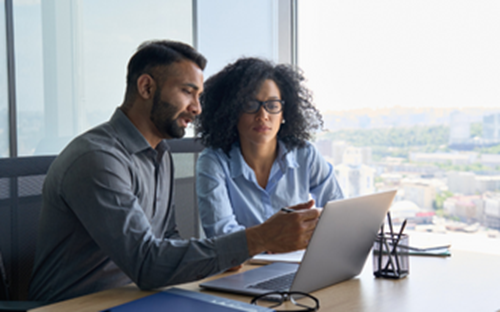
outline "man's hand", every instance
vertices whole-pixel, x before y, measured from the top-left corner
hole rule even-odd
[[[295,211],[290,213],[281,211],[274,215],[262,224],[246,229],[247,240],[248,248],[250,256],[266,251],[276,253],[289,252],[306,248],[317,223],[320,213],[320,209],[309,209],[314,205],[314,201],[310,200],[309,202],[297,205],[289,208]]]
[[[240,265],[232,267],[226,270],[225,272],[232,272],[237,271],[243,267],[243,266],[241,263]]]

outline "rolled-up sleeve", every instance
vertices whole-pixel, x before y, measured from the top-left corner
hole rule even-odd
[[[134,177],[129,164],[123,159],[111,153],[101,151],[84,154],[67,170],[63,179],[61,194],[86,230],[102,251],[127,275],[143,290],[196,280],[214,274],[241,263],[249,258],[245,232],[241,231],[227,235],[209,239],[171,239],[154,235],[150,221],[140,204],[134,184]],[[79,188],[65,186],[79,185]]]

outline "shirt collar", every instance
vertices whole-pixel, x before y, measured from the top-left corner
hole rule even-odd
[[[230,159],[229,158],[230,165],[231,177],[234,178],[238,176],[243,175],[248,181],[254,172],[252,170],[245,161],[242,154],[239,142],[235,142],[232,147],[229,153]],[[278,141],[278,155],[276,160],[275,160],[278,164],[282,172],[286,172],[286,168],[295,168],[299,167],[296,157],[295,153],[288,150],[283,142]]]
[[[131,154],[135,154],[144,150],[153,148],[151,146],[144,137],[126,115],[120,108],[117,108],[114,113],[109,122],[118,134],[118,138],[124,146]],[[162,146],[167,143],[161,143]]]

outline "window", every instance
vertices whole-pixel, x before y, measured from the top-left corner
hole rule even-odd
[[[14,38],[15,75],[17,116],[18,155],[33,155],[38,144],[44,137],[44,98],[43,79],[44,75],[43,68],[42,35],[41,21],[42,17],[40,1],[26,1],[18,0],[13,2]]]
[[[75,136],[109,119],[115,109],[122,103],[125,89],[126,63],[141,42],[153,39],[169,39],[182,41],[196,46],[209,60],[205,75],[207,77],[219,70],[228,63],[242,56],[259,56],[278,62],[291,62],[291,2],[260,0],[250,2],[239,0],[189,1],[163,0],[119,0],[99,1],[95,0],[53,1],[29,0],[2,0],[13,4],[14,35],[15,83],[17,135],[17,156],[56,154]],[[8,156],[9,137],[8,122],[2,122],[0,128],[0,157]],[[2,92],[0,102],[0,118],[8,120],[7,92]],[[0,89],[7,91],[7,77],[1,76]],[[3,32],[0,38],[4,53],[6,40]],[[189,128],[186,137],[193,136],[193,130]],[[6,75],[7,70],[2,70],[0,75]],[[6,60],[6,55],[0,54],[2,60]]]
[[[5,14],[4,10],[5,6],[4,0],[0,0],[0,157],[7,157],[9,154],[9,150],[8,105],[8,90],[7,67],[7,57],[6,50],[7,52],[6,39],[6,27]]]
[[[209,59],[205,73],[207,77],[221,70],[224,66],[240,57],[247,56],[253,56],[262,57],[277,62],[279,61],[279,30],[278,26],[279,10],[279,1],[257,0],[250,4],[246,1],[236,0],[214,0],[210,1],[197,1],[198,6],[197,10],[198,14],[197,26],[198,40],[197,48]]]
[[[92,127],[109,119],[115,108],[122,104],[125,88],[126,64],[138,45],[145,40],[167,38],[192,44],[193,30],[191,1],[159,0],[135,1],[131,0],[123,1],[113,0],[107,1],[85,0],[65,1],[15,0],[14,5],[14,15],[18,141],[19,156],[38,154],[56,154],[75,136]]]
[[[407,208],[417,206],[409,223],[416,233],[434,232],[434,238],[448,240],[461,248],[491,252],[492,237],[499,237],[500,211],[493,202],[500,202],[497,184],[500,179],[500,140],[497,133],[500,108],[500,45],[497,40],[500,36],[500,3],[496,1],[464,1],[451,3],[443,0],[431,1],[298,1],[298,64],[304,71],[318,107],[322,111],[327,132],[318,134],[316,144],[325,157],[333,163],[340,175],[349,170],[349,178],[356,170],[361,177],[370,170],[352,162],[352,151],[357,148],[362,154],[362,163],[373,170],[373,187],[366,192],[398,187],[397,200],[391,209],[394,217]],[[340,178],[349,195],[355,195],[352,190],[363,192],[356,179]],[[500,252],[500,245],[497,239],[493,245],[498,246],[494,252]],[[428,215],[435,215],[430,222]]]
[[[210,1],[196,1],[197,7],[196,32],[197,36],[196,45],[198,50],[207,57],[208,61],[207,67],[204,73],[206,78],[216,73],[229,63],[235,61],[241,57],[260,57],[278,63],[292,63],[292,1],[279,1],[257,0],[250,1],[240,0],[212,0]]]

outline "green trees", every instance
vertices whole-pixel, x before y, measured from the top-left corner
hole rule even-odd
[[[435,148],[448,143],[449,133],[449,127],[445,126],[412,126],[414,127],[400,128],[361,129],[351,130],[343,130],[324,134],[324,138],[334,140],[348,141],[355,146],[372,146],[397,147],[402,148],[416,146],[431,146]]]

